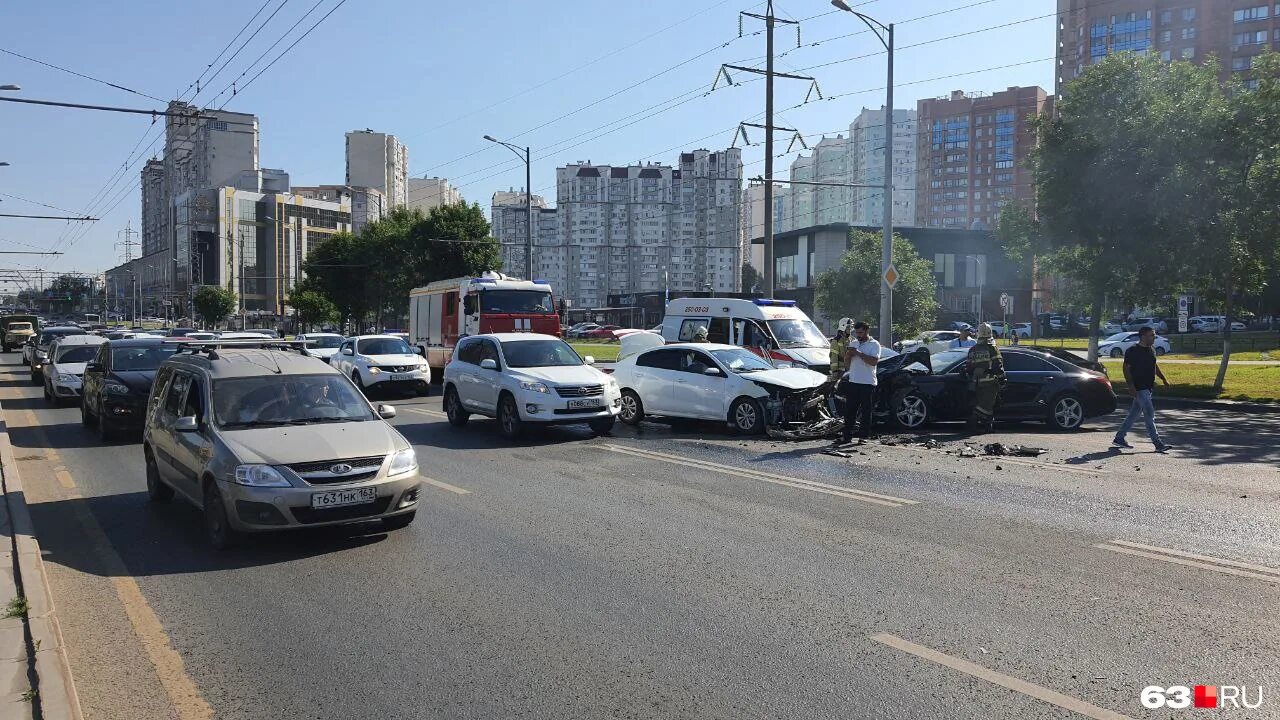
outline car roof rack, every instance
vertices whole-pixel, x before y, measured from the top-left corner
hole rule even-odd
[[[253,338],[229,339],[196,340],[188,338],[174,338],[165,340],[181,346],[175,354],[206,354],[210,360],[215,360],[219,357],[216,351],[220,349],[280,349],[295,350],[302,355],[308,355],[306,348],[308,344],[304,341],[263,338],[259,339]]]

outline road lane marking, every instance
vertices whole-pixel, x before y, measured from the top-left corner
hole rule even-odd
[[[798,478],[774,474],[748,468],[736,467],[693,458],[687,458],[646,450],[603,443],[600,447],[613,452],[651,460],[659,461],[752,479],[793,488],[816,492],[888,507],[899,507],[918,504],[918,501],[910,500]]]
[[[448,483],[423,476],[422,478],[424,482],[438,488],[452,492],[460,495],[471,494],[469,490],[452,485]]]
[[[1134,720],[1128,716],[1096,706],[1079,699],[1044,687],[926,647],[887,633],[870,636],[871,640],[971,676],[1096,720]]]
[[[1280,570],[1259,565],[1224,559],[1171,549],[1119,540],[1114,540],[1103,543],[1095,543],[1094,547],[1124,554],[1223,573],[1242,577],[1246,577],[1280,584]]]
[[[433,417],[437,417],[447,419],[448,415],[444,412],[420,408],[406,407],[405,410],[416,413]]]
[[[1089,475],[1099,475],[1110,474],[1110,471],[1092,468],[1087,468],[1056,464],[1034,462],[1005,456],[991,456],[987,458],[988,463],[993,462],[1007,463],[1047,470]]]

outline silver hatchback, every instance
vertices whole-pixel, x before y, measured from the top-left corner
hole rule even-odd
[[[215,341],[190,344],[161,365],[149,396],[143,442],[149,498],[166,503],[177,493],[202,510],[208,540],[218,549],[231,545],[245,533],[378,520],[388,530],[403,528],[414,520],[422,484],[413,447],[385,419],[396,415],[393,406],[373,407],[345,376],[303,350],[282,348],[283,342]]]

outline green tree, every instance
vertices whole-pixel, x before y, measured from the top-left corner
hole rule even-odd
[[[759,272],[748,262],[743,262],[741,270],[741,288],[742,292],[753,292],[763,287],[763,279]]]
[[[320,291],[309,288],[304,281],[287,299],[287,304],[294,308],[299,327],[304,332],[313,325],[332,321],[338,319],[338,309],[331,300]]]
[[[360,237],[349,233],[336,233],[312,247],[303,264],[303,269],[307,277],[307,288],[319,292],[335,306],[342,317],[351,319],[359,328],[365,323],[371,306],[370,299],[374,267],[385,259],[372,244],[366,240],[363,232]]]
[[[193,296],[193,304],[196,311],[207,324],[214,325],[220,323],[235,311],[238,303],[237,295],[228,288],[206,285],[199,288]]]
[[[881,236],[877,233],[850,230],[850,248],[843,256],[839,267],[831,269],[818,276],[816,288],[816,305],[823,314],[831,318],[849,317],[865,320],[874,326],[879,315],[880,293]],[[894,264],[900,275],[893,294],[893,333],[895,337],[911,337],[934,325],[939,307],[936,299],[933,263],[920,257],[908,240],[896,235],[893,239]]]

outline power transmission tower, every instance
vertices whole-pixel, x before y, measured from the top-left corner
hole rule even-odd
[[[131,229],[131,222],[126,224],[126,228],[119,232],[117,236],[124,235],[124,241],[118,241],[115,245],[117,251],[123,258],[123,263],[128,263],[132,261],[133,257],[133,248],[140,247],[140,244],[132,240],[132,237],[138,235],[138,232]]]
[[[733,141],[740,135],[746,144],[750,144],[744,127],[750,126],[763,129],[765,134],[764,203],[764,263],[765,297],[773,297],[775,288],[773,192],[774,130],[784,130],[793,133],[788,153],[798,139],[802,146],[808,149],[800,133],[793,128],[785,128],[774,125],[774,77],[797,80],[805,80],[811,83],[805,102],[815,93],[822,100],[822,95],[814,77],[774,72],[774,27],[779,23],[796,26],[796,45],[800,46],[799,21],[776,18],[772,0],[768,0],[765,15],[741,11],[739,19],[739,37],[742,36],[742,17],[748,17],[764,21],[766,28],[766,69],[761,69],[727,64],[722,65],[713,87],[713,91],[721,76],[730,84],[734,82],[728,71],[733,70],[765,76],[765,121],[763,125],[752,123],[741,123]]]

